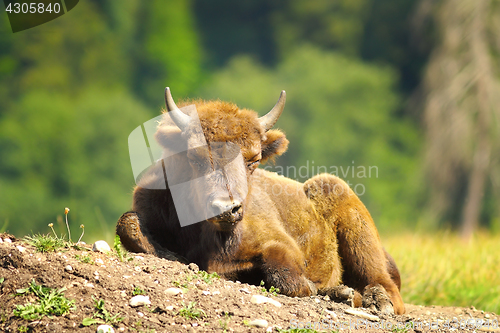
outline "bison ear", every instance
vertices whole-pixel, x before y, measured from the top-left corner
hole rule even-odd
[[[287,149],[289,142],[284,133],[278,130],[270,130],[266,132],[266,139],[262,143],[262,157],[261,161],[264,162],[270,158],[279,155],[283,154]]]
[[[176,126],[167,126],[159,126],[155,135],[156,140],[163,148],[179,150],[180,148],[186,145],[185,140],[183,140],[181,130]]]

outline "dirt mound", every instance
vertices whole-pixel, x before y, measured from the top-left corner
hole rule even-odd
[[[259,287],[225,280],[198,270],[195,264],[186,265],[148,255],[127,254],[122,262],[116,253],[101,253],[92,251],[90,246],[79,248],[64,248],[57,252],[39,253],[34,247],[7,234],[0,234],[0,332],[96,332],[100,322],[108,322],[116,332],[243,332],[254,331],[258,332],[286,330],[297,328],[313,328],[318,331],[375,332],[393,332],[399,328],[401,332],[447,331],[458,326],[458,331],[492,331],[491,327],[497,327],[500,316],[471,308],[427,307],[406,304],[407,313],[401,316],[389,315],[366,309],[353,309],[343,304],[335,303],[322,296],[303,298],[290,298]],[[132,297],[140,295],[144,296],[139,305],[131,304]],[[52,314],[40,316],[40,308],[53,310]],[[54,302],[59,305],[50,307],[49,302]],[[62,303],[63,299],[67,301],[67,308]]]

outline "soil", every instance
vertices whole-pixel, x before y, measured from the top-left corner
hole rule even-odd
[[[447,332],[500,331],[492,328],[497,326],[500,316],[473,308],[425,306],[406,304],[406,314],[397,316],[366,309],[354,309],[344,304],[335,303],[322,296],[292,298],[267,291],[261,287],[234,282],[204,275],[195,264],[187,265],[145,254],[128,254],[122,262],[114,252],[107,253],[93,252],[91,245],[82,245],[79,249],[66,248],[57,252],[41,253],[31,246],[11,235],[0,233],[0,282],[0,318],[0,332],[96,332],[99,325],[83,326],[82,321],[96,314],[95,300],[102,300],[110,316],[116,315],[123,319],[114,323],[114,332],[275,332],[292,328],[313,328],[318,331],[359,332]],[[45,316],[40,319],[29,321],[13,315],[17,306],[37,301],[33,294],[18,294],[16,290],[28,287],[33,280],[39,285],[59,289],[65,287],[64,296],[75,301],[74,309],[62,316]],[[134,307],[129,305],[135,291],[148,296],[151,304]],[[266,296],[280,303],[255,304],[251,301],[254,295]],[[198,310],[199,318],[183,317],[189,304],[193,314]],[[363,314],[349,314],[353,309]],[[366,314],[374,316],[370,319],[363,319]],[[472,328],[473,320],[478,327]]]

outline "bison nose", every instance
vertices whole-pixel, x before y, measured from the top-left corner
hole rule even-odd
[[[220,200],[216,200],[212,202],[212,209],[215,216],[227,217],[229,219],[234,219],[237,215],[241,214],[242,204],[238,202],[233,202]]]

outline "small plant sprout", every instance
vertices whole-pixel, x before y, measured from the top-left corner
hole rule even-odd
[[[66,207],[64,212],[65,216],[66,226],[67,226],[69,242],[72,243],[71,236],[71,234],[68,221],[68,214],[70,210],[68,207]]]
[[[54,229],[53,228],[53,223],[49,223],[48,225],[51,229],[53,233],[56,238],[58,237]]]
[[[82,233],[77,242],[77,244],[80,243],[81,240],[84,234],[84,224],[81,224],[80,227],[82,229]]]

